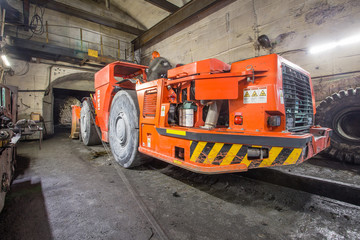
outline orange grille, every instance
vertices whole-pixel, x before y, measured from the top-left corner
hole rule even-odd
[[[149,90],[145,92],[144,99],[143,113],[143,117],[155,117],[156,109],[157,94],[157,90],[156,89],[154,90]]]

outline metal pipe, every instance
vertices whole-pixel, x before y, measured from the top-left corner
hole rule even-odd
[[[219,100],[211,102],[208,104],[210,105],[208,111],[206,118],[205,125],[200,128],[211,129],[215,128],[219,117],[220,112],[223,102],[223,100]]]
[[[47,90],[41,90],[32,89],[28,90],[18,90],[18,92],[44,92]]]
[[[4,8],[2,11],[2,17],[1,32],[1,38],[3,38],[4,34],[5,19],[6,10]]]
[[[105,0],[105,4],[107,9],[110,10],[110,0]]]
[[[118,57],[120,60],[120,41],[118,39]]]
[[[102,66],[97,66],[91,65],[97,68],[95,69],[86,68],[74,66],[61,64],[54,64],[44,61],[40,61],[39,63],[47,64],[53,66],[69,68],[73,69],[77,69],[87,71],[96,72],[100,69],[104,67]]]
[[[83,39],[82,28],[80,28],[80,35],[81,47],[81,51],[83,51]]]
[[[127,60],[127,48],[125,46],[125,58],[123,59]]]
[[[50,42],[49,41],[48,32],[48,21],[46,21],[46,43]]]
[[[4,71],[6,70],[2,69],[1,68],[1,72],[0,83],[3,84]]]
[[[131,44],[131,50],[132,58],[132,62],[134,62],[135,57],[134,48],[134,44]]]
[[[102,57],[103,55],[103,42],[102,35],[100,35],[100,42],[101,52]]]

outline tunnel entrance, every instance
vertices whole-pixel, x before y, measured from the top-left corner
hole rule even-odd
[[[54,122],[54,133],[61,132],[69,132],[70,134],[71,128],[71,122],[72,114],[71,105],[75,105],[80,106],[82,98],[90,96],[90,94],[94,92],[88,91],[74,90],[57,88],[53,88],[54,104],[53,116]]]
[[[80,105],[80,102],[83,97],[89,97],[91,93],[94,93],[94,73],[84,72],[78,72],[59,77],[53,80],[48,86],[45,92],[43,100],[43,115],[46,132],[45,135],[49,136],[57,132],[71,132],[71,105]]]

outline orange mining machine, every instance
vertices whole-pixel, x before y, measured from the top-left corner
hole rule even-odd
[[[81,136],[84,143],[90,145],[103,141],[109,143],[115,160],[123,167],[128,168],[142,164],[149,156],[199,173],[218,173],[248,171],[248,169],[283,165],[298,164],[317,154],[329,146],[331,129],[314,125],[315,104],[314,95],[310,74],[298,66],[275,54],[235,62],[230,65],[215,59],[208,59],[173,68],[166,59],[159,57],[152,60],[149,67],[125,62],[115,62],[108,65],[95,74],[95,93],[93,97],[84,99],[81,110]]]

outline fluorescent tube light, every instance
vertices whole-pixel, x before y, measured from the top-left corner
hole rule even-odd
[[[8,67],[10,67],[11,66],[9,61],[8,60],[6,55],[1,55],[2,60],[4,64]]]
[[[339,46],[343,46],[360,42],[360,34],[351,37],[345,38],[336,42],[332,42],[325,44],[312,47],[309,51],[312,54],[314,54],[328,50],[333,49]]]

